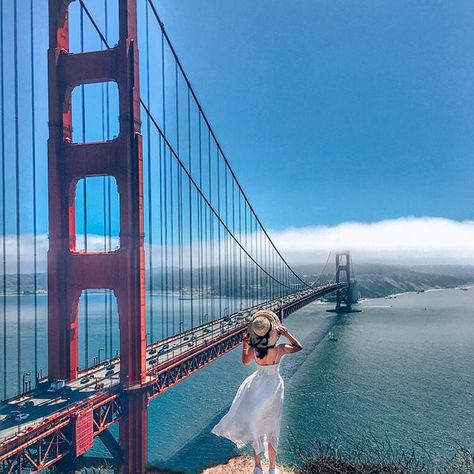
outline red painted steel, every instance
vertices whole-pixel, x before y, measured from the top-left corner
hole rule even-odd
[[[49,379],[76,379],[78,374],[78,302],[82,291],[89,288],[108,288],[113,290],[117,299],[120,330],[120,350],[121,356],[120,379],[128,395],[125,399],[125,413],[120,428],[120,438],[124,454],[126,471],[135,473],[144,471],[147,459],[147,418],[145,393],[140,389],[146,375],[145,280],[144,247],[142,153],[140,129],[140,115],[136,10],[136,0],[119,0],[119,41],[117,47],[108,50],[72,54],[68,52],[68,22],[67,11],[70,0],[49,0],[50,29],[49,68],[49,133],[48,150],[49,205],[48,298]],[[116,179],[120,198],[120,249],[107,253],[81,253],[76,250],[75,219],[75,195],[77,182],[84,176],[109,175]],[[106,143],[72,144],[71,127],[71,92],[76,85],[115,80],[119,93],[119,137]]]
[[[94,442],[94,418],[92,409],[88,407],[88,409],[80,411],[72,417],[73,443],[75,450],[75,455],[79,456],[84,453],[92,447]]]
[[[70,232],[74,232],[70,225],[74,226],[74,220],[70,217],[69,194],[65,188],[64,165],[64,142],[71,142],[71,120],[70,99],[61,94],[61,81],[58,64],[60,58],[68,48],[68,28],[67,15],[68,1],[50,0],[49,5],[49,25],[50,31],[48,57],[49,94],[49,137],[48,141],[49,231],[48,272],[48,370],[51,379],[69,378],[74,377],[77,365],[77,306],[73,305],[67,286],[68,275],[66,266],[62,264],[68,252]]]

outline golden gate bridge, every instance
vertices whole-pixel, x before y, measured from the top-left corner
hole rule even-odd
[[[37,2],[0,1],[0,45],[2,272],[2,314],[0,318],[1,377],[0,432],[0,473],[39,472],[53,465],[66,471],[91,448],[98,436],[124,473],[146,472],[147,460],[147,406],[151,400],[239,345],[251,314],[262,307],[274,310],[282,320],[303,306],[336,291],[336,311],[351,312],[354,299],[350,252],[337,252],[334,279],[320,281],[330,258],[315,281],[306,281],[295,272],[275,246],[238,181],[172,45],[153,0],[84,1],[49,0],[48,9],[39,7]],[[42,20],[50,26],[48,55],[35,43]],[[46,90],[38,89],[38,56],[47,68]],[[47,153],[39,152],[42,122],[48,125]],[[43,241],[47,240],[46,277],[42,284],[41,258]],[[47,115],[38,106],[45,93],[48,98]],[[41,228],[41,215],[47,216],[47,237]],[[118,422],[118,440],[108,429]]]

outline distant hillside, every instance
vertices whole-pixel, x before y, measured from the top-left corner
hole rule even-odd
[[[360,289],[360,297],[365,298],[381,297],[400,292],[425,290],[431,288],[447,288],[461,286],[474,282],[474,266],[422,266],[414,267],[366,263],[354,263],[354,278],[358,280]],[[153,286],[155,290],[179,290],[179,273],[177,267],[169,271],[167,280],[163,276],[160,269],[154,268],[153,273]],[[295,271],[309,283],[314,282],[323,268],[324,264],[308,264],[294,267]],[[231,295],[236,293],[230,285],[218,285],[218,274],[216,266],[213,271],[215,277],[213,289],[209,284],[209,289],[215,295],[219,294],[219,288],[223,295]],[[20,277],[21,291],[26,294],[32,294],[34,286],[34,274],[22,274]],[[6,292],[12,294],[16,292],[17,275],[6,275]],[[334,279],[333,262],[330,262],[318,281],[322,282]],[[46,288],[46,273],[37,274],[37,290],[44,292]],[[183,287],[189,287],[190,281],[190,272],[186,270],[181,274]],[[249,286],[246,292],[251,293],[257,289],[255,283],[250,277]],[[233,269],[229,267],[227,272],[232,273]],[[0,288],[3,283],[0,278]],[[213,272],[209,268],[209,273]],[[221,272],[225,274],[225,269]]]
[[[353,264],[354,276],[359,284],[361,298],[369,298],[382,297],[395,293],[424,290],[432,288],[450,288],[464,285],[474,282],[474,267],[456,266],[449,266],[446,273],[442,273],[443,266],[438,267],[424,266],[416,271],[410,267],[391,265],[367,263]],[[295,266],[296,271],[304,275],[306,281],[312,282],[323,268],[322,264]],[[329,273],[325,271],[319,281],[326,281],[334,278],[334,272]]]
[[[409,268],[418,272],[436,274],[448,275],[466,279],[474,282],[474,265],[417,265],[409,267]]]

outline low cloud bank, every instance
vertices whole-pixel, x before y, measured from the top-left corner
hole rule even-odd
[[[330,250],[351,250],[354,261],[406,264],[474,264],[474,221],[456,221],[444,218],[422,217],[403,217],[371,223],[355,222],[347,222],[332,226],[319,226],[291,228],[281,231],[271,231],[270,234],[276,245],[291,264],[301,264],[325,261]]]
[[[294,265],[310,263],[325,262],[330,251],[351,250],[354,262],[372,262],[396,264],[465,264],[474,265],[474,220],[460,222],[443,218],[421,217],[403,217],[397,219],[385,220],[371,223],[347,222],[332,226],[319,226],[292,228],[280,231],[268,231],[271,237],[280,251],[290,264]],[[34,237],[30,234],[23,234],[20,238],[20,273],[34,272]],[[17,253],[16,236],[7,235],[5,244],[6,248],[6,273],[15,273]],[[36,237],[37,260],[37,272],[45,272],[48,243],[47,233]],[[88,250],[93,251],[102,251],[104,246],[104,237],[97,235],[88,235]],[[159,267],[162,249],[159,245],[153,244],[154,267]],[[168,265],[179,265],[177,248],[174,253],[174,261],[171,257],[171,248],[168,250]],[[84,248],[83,236],[78,236],[77,243],[78,248]],[[112,250],[118,246],[118,240],[115,236],[111,243]],[[194,254],[198,253],[198,242],[194,242]],[[189,249],[185,246],[184,255],[189,255]],[[214,253],[219,250],[216,241]],[[248,236],[248,242],[253,241],[252,236]],[[182,265],[187,266],[187,260]]]

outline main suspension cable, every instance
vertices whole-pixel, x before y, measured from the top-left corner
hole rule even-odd
[[[150,117],[151,121],[162,138],[162,139],[176,160],[188,177],[189,181],[196,190],[202,197],[213,213],[227,232],[232,238],[257,266],[261,271],[281,285],[291,289],[293,289],[277,279],[272,275],[255,260],[242,245],[216,211],[202,191],[180,158],[167,139],[153,116],[144,103],[140,102],[146,113]]]

